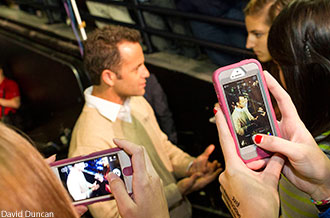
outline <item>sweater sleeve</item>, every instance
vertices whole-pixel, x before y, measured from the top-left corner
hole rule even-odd
[[[164,187],[165,196],[168,204],[169,209],[170,208],[176,204],[176,203],[180,202],[183,198],[179,190],[178,189],[177,185],[175,183],[171,183]]]

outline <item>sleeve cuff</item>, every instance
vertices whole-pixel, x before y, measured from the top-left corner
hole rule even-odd
[[[170,184],[164,187],[165,194],[167,201],[169,209],[170,208],[178,202],[182,200],[183,198],[179,190],[178,189],[177,185],[174,183],[170,183]]]

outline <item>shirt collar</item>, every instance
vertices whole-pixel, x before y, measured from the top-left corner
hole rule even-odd
[[[130,105],[129,107],[130,97],[125,100],[123,105],[118,104],[92,95],[93,87],[93,86],[87,88],[84,92],[86,105],[89,107],[95,108],[102,115],[113,122],[115,122],[117,118],[118,118],[123,121],[131,123],[132,121],[131,115],[130,112]]]

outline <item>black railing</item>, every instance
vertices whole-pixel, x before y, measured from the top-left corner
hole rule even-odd
[[[99,21],[107,23],[126,26],[141,31],[146,47],[146,52],[150,53],[153,52],[153,47],[150,38],[151,34],[162,37],[166,39],[178,40],[193,43],[200,46],[228,53],[247,56],[253,56],[252,52],[248,50],[227,45],[197,38],[193,36],[180,34],[163,30],[153,28],[146,25],[143,14],[144,11],[153,13],[165,17],[176,17],[188,20],[192,20],[230,27],[237,28],[245,28],[244,22],[240,21],[216,17],[180,11],[175,9],[146,5],[142,5],[136,0],[117,1],[115,0],[90,0],[90,1],[102,3],[108,5],[114,5],[126,7],[129,10],[135,14],[135,24],[127,23],[111,19],[92,15],[87,10],[80,10],[81,16],[83,20],[94,22],[95,21]],[[17,3],[28,5],[37,9],[50,10],[60,12],[61,8],[49,4],[48,0],[44,0],[42,5],[39,1],[31,1],[18,0]],[[79,0],[78,5],[79,7]]]

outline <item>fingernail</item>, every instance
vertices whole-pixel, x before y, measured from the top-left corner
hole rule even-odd
[[[252,138],[253,140],[256,144],[260,144],[263,138],[263,136],[261,135],[254,135]]]
[[[215,108],[213,108],[214,115],[216,115],[217,111],[217,109]]]

